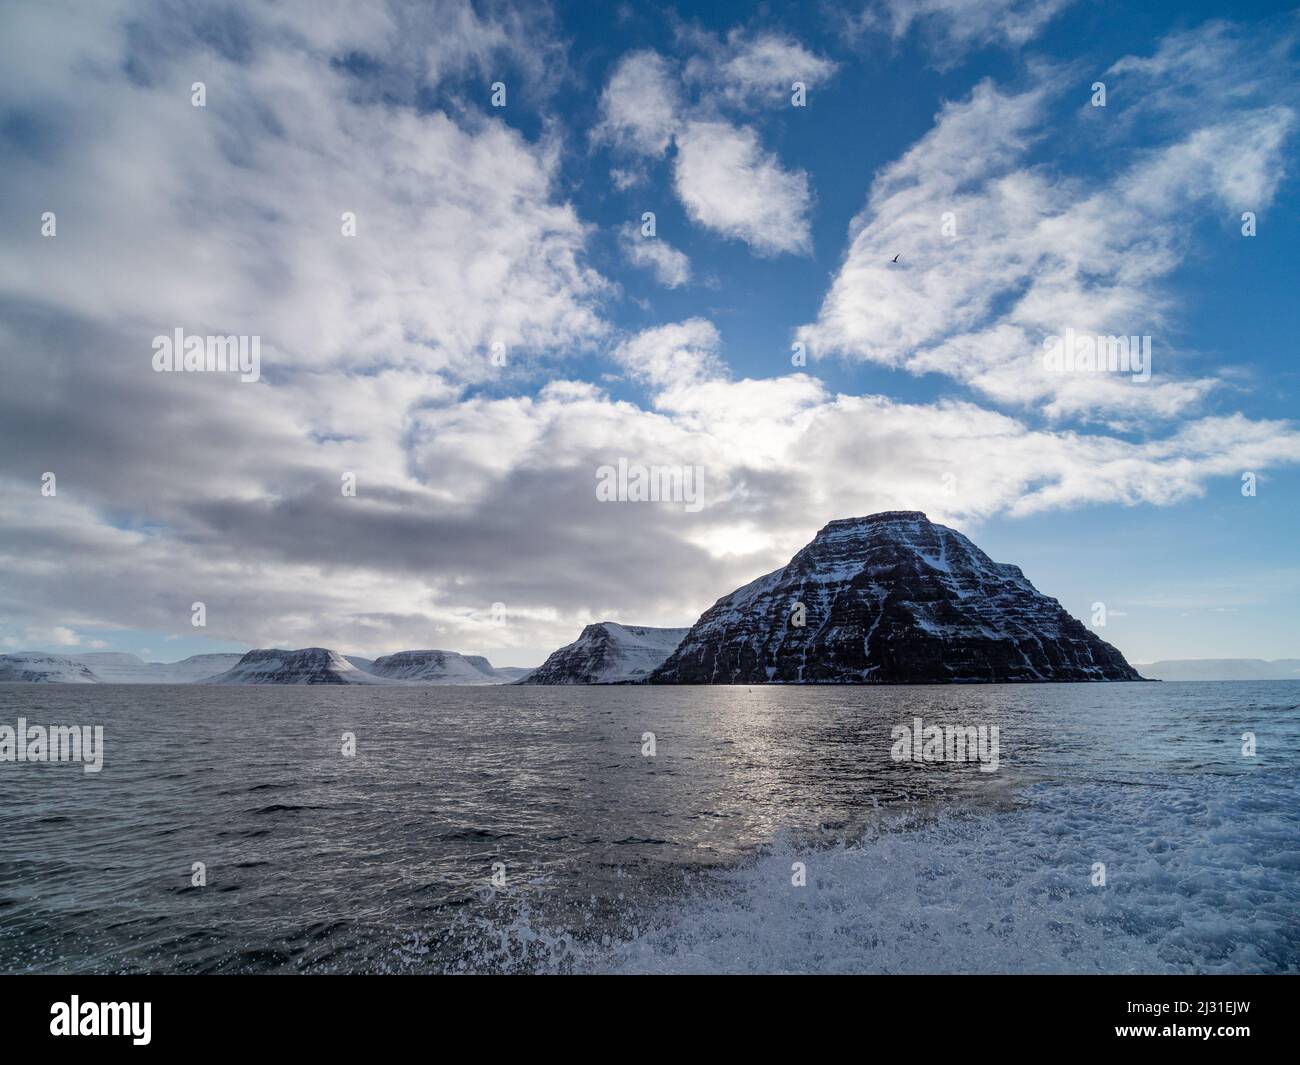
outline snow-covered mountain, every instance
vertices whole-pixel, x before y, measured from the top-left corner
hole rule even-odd
[[[1300,659],[1269,660],[1255,659],[1193,659],[1189,660],[1167,660],[1136,664],[1136,668],[1146,677],[1170,681],[1246,680],[1270,680],[1285,679],[1300,680]]]
[[[0,683],[96,683],[100,680],[84,663],[68,656],[53,655],[42,652],[21,652],[0,656]]]
[[[650,678],[650,683],[916,683],[1124,680],[1142,679],[1116,650],[1067,613],[1055,599],[1039,594],[1017,566],[995,563],[960,532],[930,522],[922,512],[898,511],[831,522],[785,566],[723,597],[698,620],[674,652]]]
[[[456,652],[437,650],[413,650],[400,652],[375,659],[369,669],[372,674],[383,679],[400,682],[445,685],[480,685],[508,683],[513,678],[501,675],[485,657],[462,655]]]
[[[230,670],[198,682],[205,684],[287,684],[304,685],[327,684],[385,684],[385,680],[358,668],[337,652],[317,647],[294,650],[272,649],[258,649],[247,652]]]
[[[259,649],[244,654],[234,653],[199,654],[175,663],[146,662],[135,654],[120,652],[96,652],[73,656],[30,651],[0,656],[0,682],[43,683],[171,684],[204,683],[241,684],[503,684],[516,682],[533,671],[527,667],[493,667],[487,658],[447,651],[404,651],[374,660],[321,648],[308,648],[299,650]]]
[[[667,659],[689,630],[682,628],[657,628],[602,622],[586,626],[576,641],[552,653],[544,663],[520,682],[527,684],[606,684],[643,680]]]
[[[134,654],[118,652],[94,652],[74,657],[88,667],[97,679],[105,683],[162,684],[179,684],[196,682],[223,672],[233,667],[243,657],[238,653],[216,653],[195,655],[175,663],[147,662]]]

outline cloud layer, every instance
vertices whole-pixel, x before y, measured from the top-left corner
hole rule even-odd
[[[1028,360],[1049,327],[1168,333],[1181,308],[1164,285],[1191,240],[1179,223],[1189,211],[1234,217],[1271,202],[1294,130],[1293,106],[1271,83],[1280,61],[1250,56],[1219,26],[1116,64],[1109,78],[1148,85],[1143,104],[1115,106],[1099,139],[1122,163],[1085,180],[1036,156],[1054,131],[1061,100],[1042,79],[1011,88],[985,81],[941,109],[929,133],[862,186],[866,200],[817,317],[803,331],[814,351],[940,377],[952,387],[933,401],[835,392],[807,371],[757,379],[736,374],[708,304],[631,329],[610,317],[619,285],[591,265],[592,224],[566,191],[563,153],[587,148],[544,104],[565,54],[548,20],[395,4],[361,21],[350,5],[100,6],[71,20],[50,5],[6,9],[0,40],[0,90],[6,106],[0,259],[0,571],[0,640],[71,648],[114,628],[188,634],[191,602],[207,603],[209,635],[246,644],[331,645],[364,653],[432,645],[533,662],[593,619],[684,625],[721,594],[783,562],[831,518],[913,507],[960,526],[992,516],[1105,504],[1171,504],[1203,493],[1208,479],[1300,461],[1300,437],[1290,424],[1198,409],[1213,382],[1159,361],[1151,383],[1046,378]],[[649,179],[655,166],[698,227],[762,256],[810,251],[811,179],[763,145],[761,114],[788,105],[787,78],[818,86],[842,71],[786,34],[685,35],[678,57],[636,50],[612,60],[591,139]],[[263,339],[263,380],[151,372],[151,338],[179,326],[192,333],[255,334]],[[704,467],[706,507],[598,502],[595,471],[616,461]],[[671,289],[688,290],[693,266],[677,247],[621,232],[621,255]],[[486,86],[502,66],[543,110],[530,137],[490,108]],[[1140,157],[1124,154],[1137,128],[1165,131]],[[1236,71],[1191,102],[1181,81]],[[190,106],[194,81],[205,82],[207,107]],[[40,235],[45,211],[57,214],[57,237]],[[57,496],[41,495],[44,472],[57,474]],[[1062,136],[1099,119],[1086,111]],[[726,85],[706,106],[701,87]]]

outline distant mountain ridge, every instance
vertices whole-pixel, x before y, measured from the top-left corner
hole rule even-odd
[[[193,682],[229,669],[242,658],[239,653],[215,653],[195,655],[175,663],[146,662],[137,655],[119,652],[95,652],[73,657],[87,666],[100,682],[108,683],[168,684]]]
[[[1146,676],[1167,681],[1262,680],[1300,679],[1300,659],[1265,660],[1261,659],[1187,659],[1183,660],[1162,660],[1150,663],[1140,663],[1135,666]]]
[[[195,655],[176,663],[148,663],[132,653],[99,652],[76,656],[29,651],[0,656],[0,683],[163,684],[401,684],[413,685],[508,684],[527,676],[531,669],[516,667],[494,668],[486,658],[445,651],[418,651],[400,652],[374,660],[319,647],[296,649],[262,648],[243,653],[219,653]]]

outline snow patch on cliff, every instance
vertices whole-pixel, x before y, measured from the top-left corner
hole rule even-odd
[[[660,628],[626,625],[613,622],[602,622],[586,626],[576,641],[556,651],[522,682],[536,684],[604,684],[629,682],[644,679],[670,656],[689,630],[685,628]]]

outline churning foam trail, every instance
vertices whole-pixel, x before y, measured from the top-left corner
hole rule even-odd
[[[1142,783],[1035,784],[1024,791],[1025,804],[1011,811],[975,816],[948,816],[909,828],[885,828],[852,845],[805,851],[780,840],[756,863],[720,875],[622,940],[588,950],[579,945],[569,959],[577,971],[674,973],[1177,972],[1300,971],[1300,813],[1295,782],[1261,771],[1229,777],[1163,777]],[[807,865],[807,887],[792,887],[791,864],[800,860]],[[1092,887],[1093,862],[1105,862],[1107,886]]]

